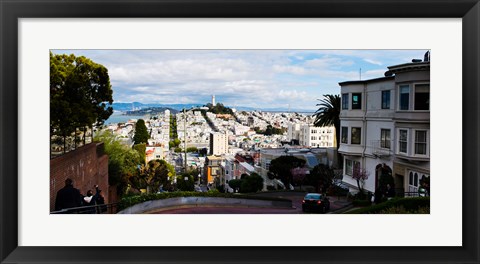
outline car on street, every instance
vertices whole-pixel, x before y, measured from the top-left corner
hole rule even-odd
[[[305,212],[309,212],[307,211],[326,213],[330,208],[330,202],[328,198],[326,196],[319,193],[307,193],[304,198],[302,202],[302,211]]]

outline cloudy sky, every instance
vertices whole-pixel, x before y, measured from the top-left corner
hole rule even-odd
[[[210,102],[213,93],[216,97],[216,101],[232,107],[244,106],[258,108],[267,108],[302,109],[308,111],[316,111],[318,99],[322,99],[324,94],[340,94],[338,82],[359,80],[361,71],[361,80],[383,77],[388,66],[410,62],[414,58],[422,59],[426,50],[51,50],[55,54],[74,54],[78,56],[85,56],[107,67],[113,89],[113,98],[115,102],[133,102],[166,104],[189,103],[202,105]]]

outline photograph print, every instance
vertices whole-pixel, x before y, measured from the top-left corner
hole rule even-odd
[[[50,50],[50,214],[430,214],[430,50],[157,50]]]

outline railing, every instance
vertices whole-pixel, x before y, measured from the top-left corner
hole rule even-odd
[[[392,140],[388,141],[376,140],[371,140],[369,145],[368,147],[370,148],[373,155],[381,157],[384,156],[388,156],[392,154],[393,142]]]
[[[109,204],[104,204],[91,206],[87,206],[77,207],[73,208],[63,209],[59,211],[53,211],[49,213],[52,214],[116,214],[117,212],[117,207],[118,203],[111,203]]]
[[[396,196],[403,197],[426,197],[431,196],[427,193],[419,193],[418,191],[416,192],[405,192],[401,194],[403,195],[398,195]]]

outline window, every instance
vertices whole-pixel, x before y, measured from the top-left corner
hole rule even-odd
[[[382,91],[382,104],[381,108],[384,109],[390,109],[390,91]]]
[[[414,171],[408,171],[409,175],[408,190],[409,194],[405,196],[418,196],[418,191],[419,187],[423,184],[420,184],[430,176],[428,175],[426,175],[420,172]],[[420,177],[418,176],[423,175]]]
[[[424,131],[419,130],[415,131],[415,154],[422,155],[426,155],[427,153],[427,131]]]
[[[351,144],[361,144],[361,128],[356,127],[352,127],[351,132]]]
[[[390,129],[381,129],[381,142],[380,147],[383,148],[390,149]]]
[[[361,109],[361,93],[353,93],[352,96],[352,109]]]
[[[409,85],[400,85],[400,89],[399,104],[400,110],[409,110],[409,100],[410,90]]]
[[[341,143],[348,144],[348,127],[342,127],[341,130]]]
[[[349,94],[342,94],[342,109],[344,110],[348,110],[348,106],[349,102],[348,103]]]
[[[429,110],[429,84],[417,84],[419,85],[415,85],[414,104],[414,110]]]
[[[400,129],[399,132],[399,149],[398,151],[402,153],[407,153],[407,143],[408,131],[406,130]]]
[[[347,159],[345,161],[346,166],[345,167],[345,174],[352,176],[353,174],[353,168],[356,166],[360,166],[360,163],[357,161],[355,161]]]
[[[265,169],[268,170],[269,170],[269,168],[271,161],[270,160],[266,160],[265,165]]]

